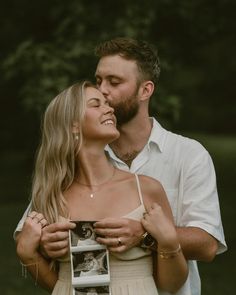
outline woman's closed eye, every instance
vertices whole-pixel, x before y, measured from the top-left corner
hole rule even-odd
[[[100,107],[100,104],[99,103],[95,103],[90,106],[96,108]]]
[[[87,105],[90,107],[95,107],[96,108],[100,106],[101,104],[99,99],[98,99],[93,98],[89,100]]]

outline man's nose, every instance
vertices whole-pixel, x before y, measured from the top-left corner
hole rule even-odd
[[[102,93],[105,97],[109,94],[107,93],[109,93],[108,88],[105,81],[101,82],[98,86],[98,88]]]

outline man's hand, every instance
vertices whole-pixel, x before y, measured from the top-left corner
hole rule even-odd
[[[129,249],[134,246],[140,244],[141,237],[144,232],[141,222],[132,219],[126,218],[107,218],[102,220],[95,223],[94,225],[96,234],[100,237],[97,237],[97,242],[106,245],[110,251],[117,252],[122,252]]]
[[[159,204],[155,203],[154,202],[150,208],[149,208],[148,212],[144,213],[141,221],[143,225],[147,232],[149,232],[156,241],[158,241],[158,249],[162,249],[166,247],[171,249],[174,244],[174,247],[179,244],[179,243],[176,230],[174,224],[170,218],[165,214],[162,208]]]
[[[65,221],[61,222],[53,223],[43,228],[40,243],[40,251],[43,255],[44,257],[49,258],[55,259],[61,257],[63,257],[68,251],[69,246],[69,242],[68,238],[69,236],[69,230],[75,228],[76,225],[73,223],[68,221]]]
[[[25,221],[21,232],[17,235],[16,239],[17,247],[17,253],[21,260],[25,262],[26,263],[30,263],[30,262],[35,260],[37,256],[40,240],[41,234],[43,229],[41,228],[47,225],[47,221],[41,213],[37,213],[36,211],[32,211],[27,217]]]

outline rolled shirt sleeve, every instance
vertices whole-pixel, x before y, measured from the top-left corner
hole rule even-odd
[[[197,151],[197,155],[195,154],[196,150],[190,151],[187,158],[189,161],[183,166],[182,181],[182,196],[180,196],[182,203],[179,209],[179,226],[198,227],[204,230],[213,236],[219,241],[218,254],[224,252],[227,248],[222,225],[218,195],[217,191],[215,169],[211,158],[208,152],[199,144]]]
[[[31,202],[30,202],[22,217],[18,223],[16,228],[13,234],[14,241],[16,238],[18,232],[19,234],[20,230],[21,232],[25,221],[27,217],[27,216],[31,210]]]

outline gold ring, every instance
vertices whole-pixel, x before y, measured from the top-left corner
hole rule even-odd
[[[47,223],[45,224],[41,222],[43,220],[41,220],[37,223],[40,223],[42,228],[43,228],[48,225]]]

